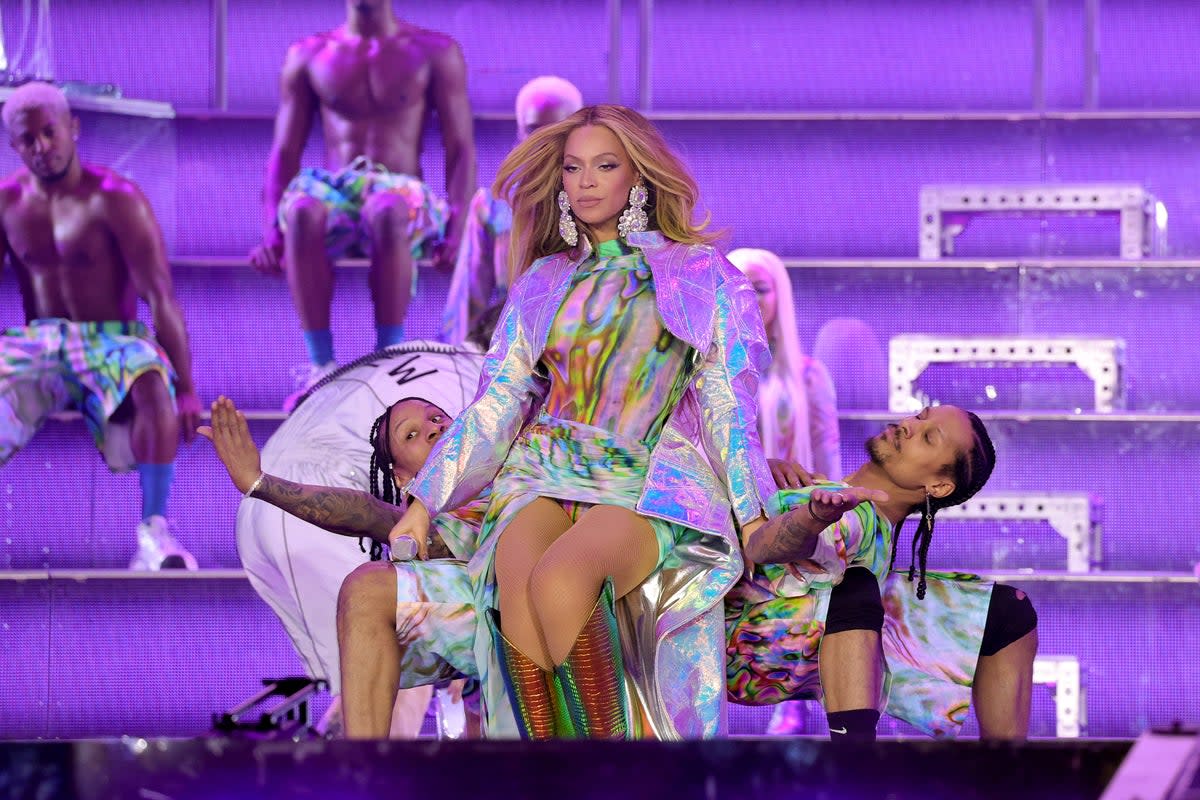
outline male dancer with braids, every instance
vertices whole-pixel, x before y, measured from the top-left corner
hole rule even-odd
[[[747,538],[744,551],[752,573],[726,597],[729,693],[735,703],[764,704],[823,696],[833,741],[874,741],[884,691],[888,692],[886,711],[934,736],[955,734],[973,697],[983,737],[1022,739],[1027,732],[1033,660],[1037,648],[1036,613],[1023,592],[970,577],[927,574],[926,561],[937,510],[965,502],[985,484],[995,464],[995,453],[983,423],[974,414],[941,405],[892,425],[866,443],[870,460],[840,483],[811,484],[807,474],[776,465],[776,480],[791,486],[772,497],[772,520]],[[913,540],[914,563],[906,577],[891,572],[901,524],[914,511],[923,515]]]
[[[264,470],[268,473],[255,487],[251,499],[242,500],[237,519],[238,553],[253,587],[279,616],[310,676],[329,680],[334,695],[341,692],[335,614],[338,592],[346,575],[378,554],[400,512],[396,487],[416,474],[441,430],[472,398],[483,358],[481,350],[415,342],[377,352],[334,373],[308,396],[267,442],[261,459],[250,441],[252,458],[234,481],[244,493]],[[430,689],[400,694],[391,734],[410,739],[419,731]],[[472,538],[475,529],[448,515],[438,528],[450,542],[459,528]],[[210,439],[233,404],[224,399],[214,406],[214,426],[200,429]],[[218,437],[218,453],[229,464],[223,441]],[[439,543],[435,553],[444,557],[452,553]],[[361,536],[372,541],[369,549],[356,539]]]

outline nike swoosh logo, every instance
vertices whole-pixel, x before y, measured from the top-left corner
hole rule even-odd
[[[843,727],[844,728],[830,728],[830,732],[836,734],[847,734],[848,732],[847,728]]]

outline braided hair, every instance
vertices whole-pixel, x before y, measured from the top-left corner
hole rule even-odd
[[[375,420],[370,430],[369,439],[372,450],[369,467],[369,485],[371,495],[387,503],[395,505],[399,493],[395,483],[393,472],[394,459],[392,455],[389,436],[391,412],[394,406],[389,406],[380,417]],[[383,543],[371,540],[370,557],[372,561],[382,560]],[[364,539],[360,538],[360,550],[367,552]]]
[[[935,498],[927,494],[923,503],[910,508],[909,513],[919,510],[923,513],[913,539],[908,579],[911,583],[917,576],[917,570],[919,565],[919,579],[917,585],[917,598],[923,600],[927,590],[926,577],[927,556],[933,532],[934,516],[938,510],[964,503],[977,493],[987,482],[995,466],[995,448],[981,419],[973,413],[967,412],[976,441],[969,450],[960,453],[945,472],[953,478],[955,490],[944,498]],[[891,567],[895,566],[900,531],[904,521],[897,527],[891,558]]]

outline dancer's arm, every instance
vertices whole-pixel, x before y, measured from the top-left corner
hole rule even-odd
[[[831,542],[823,549],[844,554],[847,550],[844,541],[839,548],[838,541],[843,535],[839,525],[843,515],[865,502],[884,502],[889,498],[885,492],[859,487],[851,487],[844,489],[813,489],[808,500],[779,515],[773,517],[746,537],[745,552],[747,559],[757,564],[806,562],[816,560],[816,567],[828,572],[828,559],[818,554],[818,546],[822,544],[822,536],[828,528]]]
[[[370,538],[386,544],[391,527],[402,517],[404,509],[384,502],[361,490],[317,486],[298,483],[263,473],[259,451],[250,435],[245,417],[228,398],[221,397],[212,403],[212,425],[198,428],[201,435],[213,442],[218,455],[238,490],[244,494],[253,488],[249,496],[272,504],[305,521],[339,535]]]
[[[445,159],[446,192],[451,211],[443,238],[435,247],[434,259],[443,269],[450,270],[458,253],[471,194],[475,191],[476,161],[473,117],[466,85],[466,65],[459,45],[452,41],[435,53],[430,61],[430,94],[440,123]]]
[[[465,341],[473,324],[488,307],[495,288],[495,267],[494,263],[495,239],[487,224],[487,215],[492,200],[486,189],[479,189],[473,197],[466,215],[463,237],[455,263],[442,320],[442,341],[457,345]]]
[[[809,428],[814,470],[824,474],[831,479],[839,481],[842,477],[839,420],[836,401],[836,392],[829,370],[820,362],[811,358],[806,360],[804,375],[808,405]]]
[[[404,508],[387,503],[359,490],[302,484],[263,473],[263,479],[249,496],[269,503],[303,520],[333,533],[356,538],[367,537],[381,543],[388,543],[388,533],[404,513]]]

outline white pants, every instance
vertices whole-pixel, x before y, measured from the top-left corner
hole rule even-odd
[[[239,506],[236,526],[239,557],[254,589],[272,608],[283,624],[309,676],[329,681],[332,694],[341,694],[336,618],[338,592],[345,577],[358,566],[369,561],[369,554],[361,551],[359,540],[333,534],[303,521],[267,503],[245,498]],[[392,737],[397,738],[415,738],[421,727],[432,690],[431,686],[400,691],[393,716]]]

